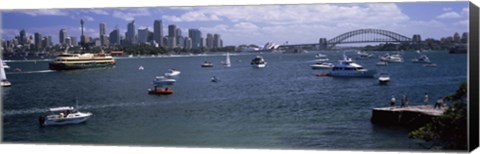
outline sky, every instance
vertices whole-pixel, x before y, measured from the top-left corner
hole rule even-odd
[[[347,32],[359,29],[368,28],[382,29],[394,32],[410,37],[415,34],[420,34],[422,39],[429,38],[438,39],[458,33],[468,32],[468,2],[402,2],[400,3],[372,3],[285,5],[215,6],[171,7],[114,8],[76,9],[7,10],[1,10],[2,38],[8,40],[14,38],[24,28],[28,36],[38,32],[45,36],[51,36],[55,44],[59,42],[58,36],[60,29],[64,28],[69,36],[80,37],[80,19],[85,20],[85,34],[94,37],[99,37],[99,23],[105,23],[108,35],[115,27],[119,28],[122,35],[126,32],[128,22],[135,20],[136,28],[146,27],[153,32],[153,20],[163,20],[164,35],[168,33],[168,25],[173,24],[182,29],[183,36],[187,36],[188,29],[193,28],[200,29],[204,38],[208,32],[220,34],[225,46],[229,45],[254,44],[262,46],[269,41],[281,44],[288,41],[290,44],[317,43],[320,37],[329,39]]]

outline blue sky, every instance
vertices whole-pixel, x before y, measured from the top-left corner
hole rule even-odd
[[[12,39],[23,28],[29,35],[38,32],[45,36],[51,35],[54,43],[58,43],[58,33],[61,28],[66,29],[68,36],[80,36],[80,19],[84,19],[86,28],[85,33],[90,36],[98,37],[99,22],[107,23],[107,33],[110,33],[117,25],[123,35],[126,31],[128,21],[135,20],[136,28],[147,27],[153,32],[153,21],[159,19],[163,21],[165,35],[168,24],[174,24],[183,31],[185,37],[189,28],[197,28],[201,30],[204,37],[208,33],[217,33],[221,35],[225,45],[253,44],[262,45],[268,42],[275,42],[280,44],[287,41],[291,44],[300,43],[316,43],[321,36],[329,39],[346,32],[363,28],[375,28],[389,30],[410,37],[414,34],[421,34],[423,38],[437,38],[452,35],[456,32],[462,33],[468,31],[468,2],[406,2],[402,3],[368,3],[346,4],[277,5],[243,6],[177,7],[125,8],[66,9],[20,10],[2,10],[2,39]]]

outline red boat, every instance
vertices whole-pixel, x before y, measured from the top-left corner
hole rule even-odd
[[[167,95],[174,93],[172,92],[174,91],[168,88],[160,88],[154,87],[154,89],[148,89],[148,93],[151,94]]]

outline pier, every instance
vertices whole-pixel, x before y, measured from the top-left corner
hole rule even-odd
[[[372,113],[371,122],[377,124],[399,126],[410,128],[417,128],[422,126],[427,123],[432,122],[433,118],[441,116],[445,111],[448,107],[443,107],[439,109],[434,109],[432,105],[418,105],[420,106],[396,107],[387,107],[373,108]]]

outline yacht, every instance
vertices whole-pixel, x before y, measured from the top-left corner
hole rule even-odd
[[[312,69],[330,69],[334,67],[334,64],[330,63],[321,62],[317,62],[317,63],[310,65]]]
[[[152,89],[148,89],[148,93],[151,94],[165,95],[169,95],[173,93],[173,90],[169,88],[168,87],[163,89],[164,88],[159,88],[156,86]]]
[[[392,63],[392,62],[394,63],[398,63],[403,62],[403,59],[400,54],[396,54],[392,55],[387,54],[381,57],[380,58],[381,61],[384,61]]]
[[[252,58],[251,64],[252,66],[257,68],[261,68],[265,67],[267,63],[263,58],[264,57],[258,56],[256,56],[253,60]]]
[[[376,72],[375,70],[369,70],[364,68],[360,65],[354,62],[344,54],[344,56],[343,54],[344,59],[339,61],[332,69],[328,74],[328,76],[339,77],[373,77]]]
[[[170,77],[178,76],[181,72],[179,70],[173,69],[169,69],[169,70],[166,74],[165,72],[165,76]]]
[[[101,52],[103,53],[69,53],[65,52],[61,54],[55,59],[55,60],[49,63],[49,68],[52,70],[65,70],[82,69],[98,67],[106,67],[115,65],[115,61],[112,57],[111,55]]]
[[[51,108],[48,110],[52,113],[50,115],[42,116],[39,117],[39,123],[41,127],[52,125],[58,125],[77,124],[82,123],[86,121],[91,115],[92,117],[92,113],[88,112],[81,112],[77,111],[74,107],[68,106],[64,106],[66,107],[61,107]]]
[[[200,66],[203,67],[213,67],[213,63],[206,61]]]
[[[375,56],[364,51],[357,51],[357,55],[359,55],[359,58],[371,58]]]

